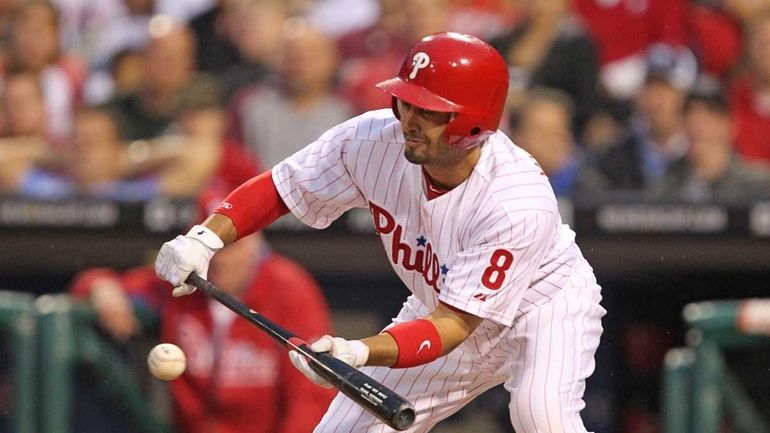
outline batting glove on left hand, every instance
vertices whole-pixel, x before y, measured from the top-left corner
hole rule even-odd
[[[176,297],[190,294],[195,291],[195,287],[185,283],[190,273],[194,272],[202,278],[206,279],[210,261],[214,254],[224,246],[223,241],[212,231],[203,225],[196,225],[184,236],[178,236],[174,239],[163,244],[156,259],[155,267],[158,277],[171,283],[174,287],[172,295]]]
[[[310,346],[311,350],[318,353],[323,352],[327,352],[332,356],[339,359],[355,368],[359,368],[364,365],[368,359],[369,353],[369,347],[360,340],[352,340],[348,341],[343,338],[325,335]],[[303,355],[293,350],[289,352],[289,358],[293,365],[309,379],[317,385],[328,388],[333,386],[311,368],[307,359]]]

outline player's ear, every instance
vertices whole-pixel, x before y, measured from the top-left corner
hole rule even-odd
[[[395,96],[393,96],[391,102],[391,107],[395,117],[400,120],[399,101]]]

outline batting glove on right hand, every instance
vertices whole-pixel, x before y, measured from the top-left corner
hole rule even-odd
[[[311,345],[310,349],[316,353],[327,352],[332,356],[339,359],[355,368],[359,368],[364,365],[368,359],[369,353],[369,347],[360,340],[352,340],[348,341],[343,338],[326,335]],[[328,388],[333,386],[311,368],[307,359],[301,354],[293,350],[289,352],[289,358],[293,365],[309,379],[317,385]]]
[[[214,254],[224,246],[223,241],[212,231],[203,225],[195,225],[185,236],[179,235],[174,239],[163,244],[156,259],[155,266],[157,276],[170,283],[175,287],[171,294],[176,297],[191,294],[196,288],[184,282],[193,271],[202,278],[206,279],[210,261]]]

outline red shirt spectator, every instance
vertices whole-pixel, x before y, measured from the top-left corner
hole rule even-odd
[[[740,24],[735,17],[725,10],[713,8],[701,5],[693,4],[689,9],[687,16],[687,26],[689,34],[690,44],[700,62],[703,71],[719,77],[724,77],[728,74],[739,59],[743,49],[743,39]]]
[[[311,431],[326,410],[334,393],[327,389],[315,386],[290,364],[286,351],[253,325],[203,295],[195,295],[171,300],[171,285],[157,279],[152,268],[147,266],[121,274],[105,269],[88,270],[77,276],[71,290],[74,296],[90,296],[95,304],[98,287],[111,284],[122,289],[102,297],[114,300],[123,292],[135,303],[143,303],[161,313],[161,341],[178,344],[186,354],[188,362],[185,374],[169,383],[174,405],[174,423],[177,431],[191,433],[303,433]],[[308,274],[297,265],[284,258],[258,247],[261,258],[255,265],[240,296],[245,303],[255,310],[286,325],[298,335],[311,341],[330,331],[330,322],[327,307],[320,291]],[[227,247],[216,256],[233,266],[235,255],[240,254],[238,261],[250,256],[247,237],[232,245],[243,250],[228,253]],[[222,262],[220,270],[213,261],[209,276],[224,289],[228,275],[223,269],[229,265]]]
[[[400,66],[404,53],[388,52],[378,56],[355,58],[350,60],[344,64],[340,74],[340,93],[351,106],[356,113],[389,107],[392,99],[389,95],[377,88],[375,84],[391,76]]]
[[[732,85],[730,96],[730,108],[734,121],[736,149],[746,160],[770,164],[770,13],[766,12],[755,17],[748,27],[747,38],[747,48],[748,68],[746,74],[736,79]]]
[[[736,150],[745,160],[770,164],[770,95],[761,96],[754,86],[752,80],[749,76],[743,76],[733,83],[730,96],[730,108],[734,121]]]
[[[261,161],[256,161],[257,158],[248,152],[240,141],[233,138],[224,138],[222,145],[222,151],[219,164],[215,173],[215,178],[212,183],[219,184],[223,190],[229,191],[261,173],[263,165]]]
[[[654,44],[665,44],[676,48],[685,47],[686,37],[684,24],[686,11],[684,0],[575,0],[574,5],[575,10],[585,21],[591,35],[594,39],[599,52],[600,82],[611,100],[627,101],[633,99],[644,81],[645,64],[644,60],[648,48]]]
[[[583,17],[599,48],[600,54],[600,63],[604,64],[619,60],[629,56],[644,53],[649,45],[659,42],[675,45],[684,45],[686,41],[684,23],[686,9],[684,0],[575,0],[574,4],[576,12]]]
[[[471,34],[486,40],[501,36],[516,24],[519,18],[519,6],[510,1],[504,0],[455,0],[448,2],[451,10],[449,28],[459,32]]]

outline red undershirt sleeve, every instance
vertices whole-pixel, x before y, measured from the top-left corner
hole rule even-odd
[[[230,193],[215,212],[228,217],[233,221],[237,232],[236,240],[261,230],[290,211],[281,198],[272,179],[271,171],[268,170],[244,183]]]

